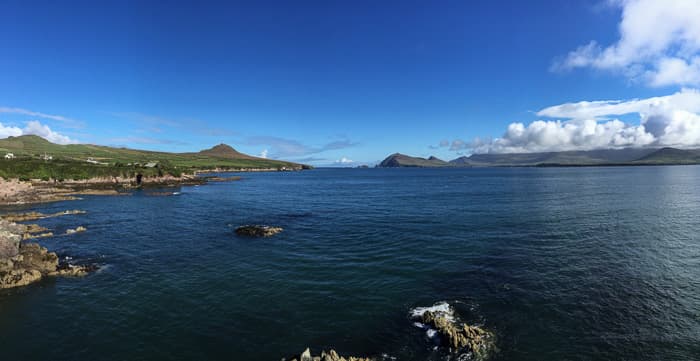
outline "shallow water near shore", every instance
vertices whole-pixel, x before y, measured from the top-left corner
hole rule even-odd
[[[60,234],[81,224],[88,232],[39,240],[41,244],[60,254],[104,264],[101,271],[84,278],[55,278],[25,288],[0,292],[0,349],[5,360],[276,360],[305,349],[335,348],[342,354],[365,356],[389,355],[400,360],[440,360],[446,357],[409,318],[412,309],[447,300],[464,320],[482,325],[497,334],[499,351],[493,360],[696,360],[700,354],[700,166],[662,166],[652,167],[447,169],[322,169],[300,172],[246,173],[240,181],[170,189],[179,195],[154,197],[143,191],[128,197],[83,196],[84,200],[2,210],[37,210],[46,213],[78,208],[89,213],[36,221]],[[285,227],[283,232],[271,238],[256,239],[236,236],[235,226],[254,223]]]

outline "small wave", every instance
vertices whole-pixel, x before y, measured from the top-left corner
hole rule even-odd
[[[98,269],[94,272],[97,274],[103,273],[104,272],[112,268],[112,265],[108,264],[103,264],[105,265],[100,265]]]
[[[426,307],[417,307],[411,310],[410,313],[412,319],[418,319],[422,317],[428,311],[441,314],[450,321],[455,321],[454,311],[452,307],[446,301],[442,301],[437,303],[432,306]]]

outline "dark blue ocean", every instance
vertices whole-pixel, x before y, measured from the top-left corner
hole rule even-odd
[[[41,243],[61,255],[101,263],[103,269],[84,278],[49,279],[25,288],[0,292],[0,360],[275,360],[306,349],[334,348],[343,354],[394,357],[398,360],[440,360],[446,357],[409,318],[410,309],[443,301],[453,304],[463,319],[494,331],[499,351],[492,360],[700,360],[700,166],[661,166],[655,167],[439,169],[324,169],[285,173],[244,173],[242,181],[169,189],[182,193],[176,196],[152,196],[150,189],[121,197],[84,196],[84,200],[2,210],[55,211],[83,208],[88,214],[45,219],[37,222],[59,233],[79,225],[87,227],[87,233],[43,239]],[[286,230],[273,238],[255,239],[235,236],[234,227],[250,223],[280,225]]]

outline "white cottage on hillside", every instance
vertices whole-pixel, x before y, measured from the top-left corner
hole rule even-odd
[[[4,158],[9,160],[10,159],[15,159],[15,155],[12,153],[6,153],[4,157]]]

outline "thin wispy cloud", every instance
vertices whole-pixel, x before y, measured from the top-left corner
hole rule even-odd
[[[108,142],[116,144],[134,144],[157,145],[178,145],[180,146],[189,145],[189,143],[177,140],[146,137],[126,136],[128,137],[118,137],[109,139]]]
[[[246,139],[245,144],[253,146],[258,146],[263,145],[269,147],[269,155],[272,159],[295,157],[301,157],[333,150],[339,150],[355,146],[358,144],[347,139],[329,142],[320,146],[312,146],[301,143],[300,141],[272,136],[254,136]]]
[[[564,57],[555,61],[551,70],[560,71],[585,68],[616,72],[634,81],[640,81],[654,87],[674,85],[700,85],[700,7],[696,0],[623,0],[609,3],[622,9],[622,17],[619,24],[619,39],[614,43],[605,47],[594,40],[570,52]]]
[[[217,136],[226,137],[235,136],[237,133],[228,129],[216,127],[211,127],[208,122],[197,119],[175,119],[154,115],[145,114],[137,112],[108,112],[109,115],[127,120],[140,128],[134,131],[142,133],[146,132],[155,133],[162,133],[167,129],[178,130],[180,131],[185,130],[191,134],[205,136]]]
[[[9,107],[0,107],[0,113],[9,114],[14,114],[27,116],[32,117],[52,120],[60,122],[66,127],[75,128],[84,128],[84,123],[78,120],[63,116],[59,115],[49,114],[30,110],[21,108]]]

